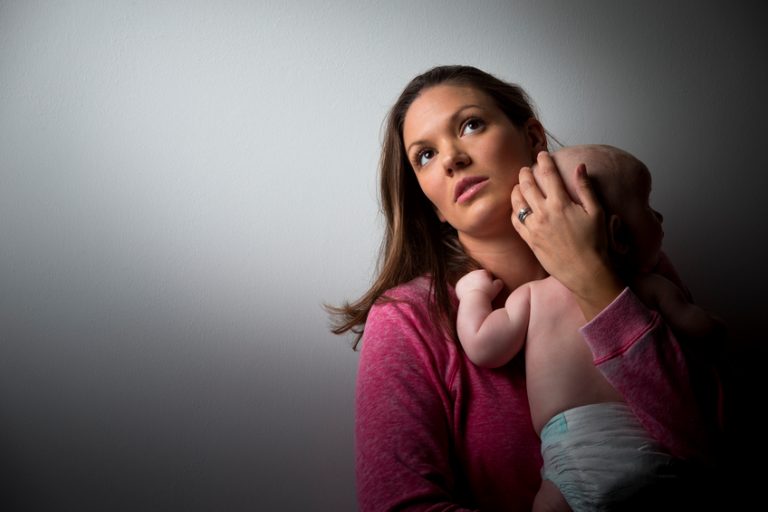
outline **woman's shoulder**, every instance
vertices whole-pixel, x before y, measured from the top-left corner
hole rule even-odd
[[[369,313],[368,319],[382,315],[394,315],[398,317],[410,317],[413,321],[417,319],[432,326],[437,323],[436,316],[432,314],[434,299],[434,292],[431,277],[427,275],[418,277],[389,289],[377,300]],[[450,295],[456,307],[458,301],[453,287],[448,285]]]
[[[430,317],[429,312],[431,289],[431,280],[425,276],[421,276],[396,286],[383,293],[370,310],[366,324],[367,329],[372,321],[379,321],[383,319],[388,319],[392,321],[402,320],[419,321],[419,323]]]
[[[421,301],[426,300],[431,292],[431,278],[425,275],[417,277],[407,282],[398,285],[388,290],[383,294],[379,304],[385,303],[391,301],[408,301],[406,302]]]
[[[445,330],[430,312],[430,306],[432,299],[431,279],[426,275],[396,286],[385,292],[369,312],[364,331],[363,343],[377,344],[383,341],[390,347],[405,344],[431,350],[445,350],[446,344],[452,344],[452,335]]]

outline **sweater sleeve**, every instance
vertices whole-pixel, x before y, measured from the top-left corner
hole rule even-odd
[[[647,308],[627,287],[607,308],[580,330],[593,354],[595,364],[609,381],[621,394],[650,434],[669,450],[671,454],[682,459],[709,460],[713,446],[712,433],[716,431],[717,419],[702,412],[710,409],[703,404],[715,397],[697,395],[691,377],[691,370],[677,339],[658,313]]]
[[[461,511],[455,477],[456,467],[451,455],[453,453],[449,421],[450,400],[444,377],[446,369],[438,354],[426,344],[439,342],[423,331],[428,322],[420,321],[414,307],[404,302],[388,302],[374,306],[370,312],[366,324],[357,380],[356,397],[356,465],[358,498],[361,511],[405,510],[410,511]]]

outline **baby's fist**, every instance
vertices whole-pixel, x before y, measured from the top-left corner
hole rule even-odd
[[[500,291],[503,287],[502,281],[498,279],[493,279],[490,273],[483,269],[479,269],[468,273],[461,278],[457,283],[455,288],[457,296],[460,300],[472,291],[478,291],[487,296],[488,300],[493,299]]]

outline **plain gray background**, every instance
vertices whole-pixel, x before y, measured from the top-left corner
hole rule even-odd
[[[407,80],[437,64],[472,64],[525,87],[538,105],[544,125],[564,143],[607,143],[626,148],[647,163],[654,177],[653,205],[665,214],[666,247],[700,304],[719,312],[735,329],[728,364],[740,397],[733,414],[737,428],[746,416],[747,386],[759,383],[746,372],[759,366],[764,336],[757,328],[766,308],[766,162],[766,15],[758,2],[496,1],[172,2],[0,1],[0,509],[13,510],[354,510],[353,395],[357,358],[348,338],[331,336],[321,303],[356,298],[370,282],[382,226],[375,193],[381,121]]]

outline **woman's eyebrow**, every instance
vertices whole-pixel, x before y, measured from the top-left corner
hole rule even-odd
[[[460,116],[462,112],[468,109],[474,108],[483,109],[482,105],[474,104],[468,104],[462,106],[455,111],[449,118],[449,123],[452,125],[456,118]],[[406,150],[406,153],[410,153],[412,147],[417,145],[424,144],[426,140],[421,139],[410,143]]]

